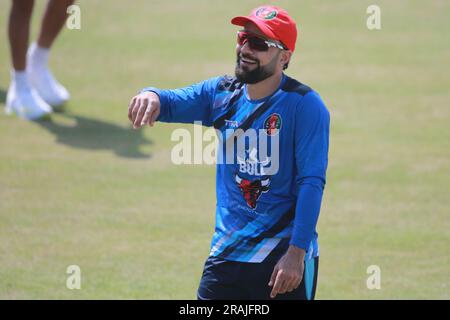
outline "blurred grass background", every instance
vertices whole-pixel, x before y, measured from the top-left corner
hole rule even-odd
[[[52,51],[51,66],[58,79],[70,89],[72,98],[64,113],[53,114],[51,122],[29,122],[0,114],[0,299],[194,299],[214,227],[215,189],[215,168],[211,166],[174,166],[170,160],[170,133],[179,125],[162,125],[137,131],[132,130],[127,118],[127,102],[141,88],[150,85],[168,88],[182,86],[217,75],[234,73],[236,27],[228,22],[233,15],[246,14],[261,3],[257,1],[173,1],[111,1],[90,0],[77,2],[81,9],[81,30],[63,30]],[[287,9],[299,24],[299,43],[287,74],[311,86],[320,93],[331,113],[330,159],[327,184],[318,228],[321,248],[321,256],[317,299],[449,299],[450,259],[450,36],[449,3],[445,1],[375,1],[381,8],[382,30],[370,32],[366,27],[366,9],[373,1],[286,1],[273,2]],[[6,29],[10,1],[0,0],[0,107],[4,106],[9,80],[10,60]],[[79,264],[82,274],[82,290],[66,289],[66,267]],[[381,290],[367,290],[368,265],[378,265],[381,269]],[[45,1],[37,1],[33,17],[32,40],[36,39]]]

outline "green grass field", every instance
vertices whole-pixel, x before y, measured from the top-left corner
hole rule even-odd
[[[0,114],[0,299],[194,299],[214,228],[215,188],[215,168],[211,166],[174,166],[170,160],[171,147],[170,134],[179,125],[161,125],[137,131],[132,130],[127,118],[127,106],[130,98],[141,88],[148,85],[171,88],[185,85],[234,70],[235,27],[228,23],[232,16],[247,13],[261,2],[253,1],[124,1],[78,1],[81,8],[81,30],[64,30],[52,50],[51,66],[58,78],[71,92],[72,98],[64,113],[53,114],[51,122],[29,122]],[[299,44],[287,74],[311,86],[321,94],[331,113],[331,129],[328,180],[318,227],[321,249],[317,299],[450,299],[450,34],[449,3],[445,1],[292,1],[278,1],[300,24]],[[10,61],[6,30],[9,1],[1,0],[0,5],[0,62],[0,107],[3,108],[9,80]],[[370,31],[366,28],[366,7],[374,2],[381,7],[382,30]],[[66,268],[70,265],[81,266],[82,290],[68,290]],[[367,290],[368,265],[378,265],[381,269],[381,290]],[[35,40],[45,1],[37,1],[32,34]]]

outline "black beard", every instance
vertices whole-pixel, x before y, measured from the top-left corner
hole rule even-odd
[[[244,70],[240,65],[240,57],[238,54],[235,71],[235,75],[238,81],[242,83],[250,84],[254,84],[264,80],[271,76],[275,73],[275,69],[276,57],[269,63],[265,66],[261,66],[259,61],[255,61],[257,65],[255,69],[250,71]],[[248,57],[243,57],[246,58]]]

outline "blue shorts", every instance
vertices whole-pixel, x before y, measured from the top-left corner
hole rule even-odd
[[[203,273],[197,293],[197,298],[201,300],[263,300],[270,299],[270,293],[272,289],[268,284],[275,265],[282,256],[278,255],[269,255],[262,263],[250,263],[225,260],[219,257],[210,257],[206,260]],[[283,294],[279,294],[273,299],[280,300],[314,300],[317,282],[318,265],[319,259],[316,257],[305,262],[304,274],[300,285],[295,290]]]

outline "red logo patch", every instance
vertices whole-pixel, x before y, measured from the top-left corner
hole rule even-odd
[[[279,114],[275,113],[273,114],[272,114],[265,120],[264,124],[264,128],[266,131],[267,135],[272,136],[278,134],[279,130],[281,129],[282,123],[281,117]]]
[[[243,194],[245,200],[247,204],[250,208],[255,209],[257,205],[257,202],[262,193],[266,193],[269,189],[270,179],[268,178],[260,180],[250,180],[241,178],[237,173],[235,176],[235,180],[239,188]]]

